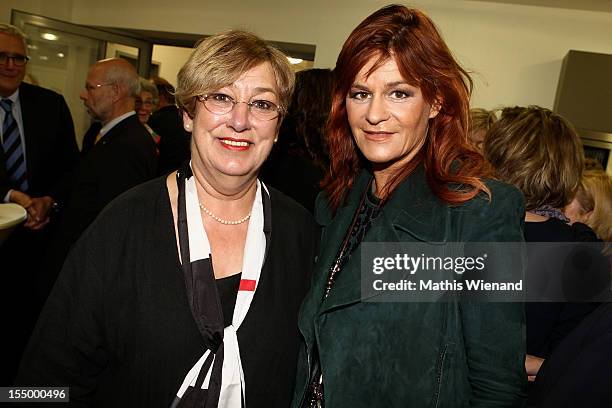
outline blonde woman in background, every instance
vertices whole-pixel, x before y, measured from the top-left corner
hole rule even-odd
[[[495,111],[491,111],[481,108],[472,108],[470,110],[468,140],[478,151],[482,153],[484,140],[486,134],[493,124],[497,121],[497,117]]]
[[[605,251],[606,255],[612,255],[612,246],[609,241],[612,241],[612,178],[604,172],[599,170],[589,170],[584,172],[583,177],[576,194],[573,200],[564,209],[565,215],[569,218],[571,223],[579,222],[587,225],[593,229],[599,238],[606,242],[605,247]]]

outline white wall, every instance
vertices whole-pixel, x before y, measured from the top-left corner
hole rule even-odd
[[[169,81],[172,85],[176,87],[178,71],[187,60],[191,54],[192,50],[191,48],[177,47],[158,45],[154,45],[152,53],[152,60],[160,63],[159,72],[159,76]]]
[[[0,22],[10,23],[11,11],[13,9],[34,14],[38,14],[66,21],[70,21],[72,17],[73,6],[74,0],[2,0],[0,3]]]
[[[606,13],[460,0],[416,0],[408,4],[423,8],[438,25],[452,50],[464,66],[474,72],[475,90],[473,105],[488,108],[504,105],[517,105],[537,104],[552,108],[562,59],[569,49],[607,53],[612,54],[612,13]],[[369,0],[266,0],[252,1],[230,0],[184,0],[177,4],[163,0],[81,0],[72,2],[72,13],[65,13],[70,0],[41,1],[25,0],[8,0],[14,7],[28,9],[23,4],[39,8],[41,13],[71,14],[73,23],[206,34],[233,28],[250,29],[268,40],[315,44],[317,48],[315,67],[332,67],[342,43],[353,28],[368,14],[391,1]],[[58,3],[62,6],[58,12],[48,3]]]

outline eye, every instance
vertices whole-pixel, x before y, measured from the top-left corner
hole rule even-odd
[[[276,106],[275,104],[269,101],[265,100],[255,100],[250,103],[250,105],[254,108],[258,110],[265,111],[270,111],[275,110]]]
[[[360,91],[351,91],[349,94],[349,98],[354,100],[358,102],[362,102],[365,101],[371,97],[370,93],[369,92],[358,90]]]
[[[398,101],[406,99],[412,96],[412,93],[401,90],[394,90],[389,94],[389,98],[392,100]]]
[[[208,99],[215,102],[222,103],[229,103],[233,102],[233,98],[225,94],[219,93],[213,93],[208,96]]]

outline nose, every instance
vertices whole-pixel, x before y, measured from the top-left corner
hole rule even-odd
[[[368,109],[366,115],[366,119],[370,124],[375,125],[388,119],[389,113],[385,104],[384,98],[379,95],[374,95],[371,101],[368,106]]]
[[[234,107],[230,113],[230,117],[228,120],[227,125],[235,131],[237,132],[241,132],[250,128],[250,119],[249,106],[244,102],[237,102]]]
[[[87,98],[87,91],[86,89],[82,89],[80,92],[79,97],[81,100],[85,101]]]

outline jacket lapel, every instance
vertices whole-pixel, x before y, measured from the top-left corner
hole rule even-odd
[[[31,92],[29,85],[22,83],[19,89],[19,100],[24,134],[26,157],[26,165],[28,177],[31,181],[31,176],[38,171],[36,164],[42,162],[38,159],[39,151],[39,147],[47,145],[41,140],[37,140],[37,138],[42,138],[44,130],[44,123],[42,123],[35,117],[36,105],[35,94]],[[42,107],[38,107],[40,110]]]
[[[447,241],[449,232],[449,207],[435,196],[427,184],[424,169],[421,165],[398,188],[389,199],[365,236],[363,242],[424,242],[441,243]],[[368,172],[362,171],[354,187],[347,204],[327,227],[328,236],[324,237],[324,242],[318,269],[318,280],[313,286],[322,296],[329,270],[338,253],[340,245],[353,218],[370,177]],[[363,301],[361,286],[361,244],[354,251],[345,266],[340,272],[329,295],[320,306],[319,313],[322,314],[335,308]],[[332,246],[324,243],[333,243]]]

